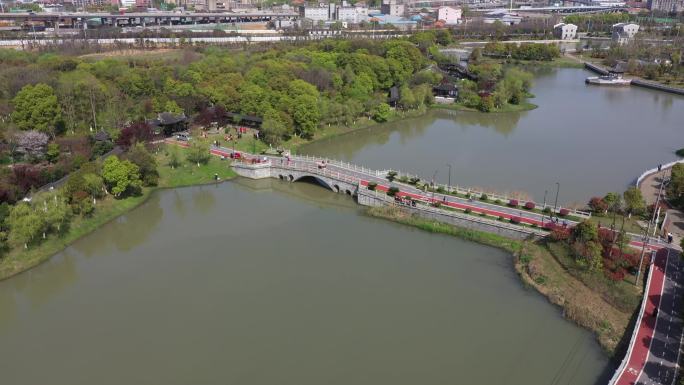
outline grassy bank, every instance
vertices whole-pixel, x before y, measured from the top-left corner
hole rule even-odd
[[[182,165],[174,169],[169,166],[167,150],[163,149],[156,155],[160,177],[158,187],[144,188],[139,196],[135,196],[122,199],[115,199],[110,195],[97,202],[93,215],[86,217],[75,217],[68,227],[59,236],[55,235],[49,236],[39,244],[25,249],[21,246],[12,247],[0,260],[0,280],[8,278],[36,266],[67,247],[73,242],[97,229],[108,222],[133,209],[146,201],[154,191],[160,189],[202,184],[215,183],[213,174],[218,174],[221,180],[231,179],[236,175],[227,162],[212,156],[208,164],[199,167],[191,165],[184,161],[185,149],[179,149]]]
[[[507,104],[501,108],[495,109],[487,113],[501,113],[520,112],[533,110],[537,108],[538,106],[532,103],[526,102],[517,105],[513,104]],[[459,103],[455,103],[453,104],[436,104],[432,106],[432,108],[443,109],[447,109],[459,111],[482,112],[474,108],[467,107]]]
[[[567,271],[556,259],[543,242],[519,241],[488,233],[461,228],[411,215],[398,208],[369,208],[366,213],[373,217],[381,218],[416,227],[431,232],[451,235],[486,245],[497,247],[512,253],[514,257],[514,265],[522,280],[548,298],[550,302],[561,307],[565,317],[579,325],[594,332],[600,344],[611,356],[625,332],[634,309],[628,310],[621,310],[608,301],[598,292],[590,288]]]

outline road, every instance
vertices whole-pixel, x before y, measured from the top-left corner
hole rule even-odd
[[[656,384],[669,385],[674,383],[681,346],[683,327],[681,316],[682,302],[682,287],[678,283],[681,273],[682,263],[677,250],[665,248],[661,248],[656,254],[655,262],[650,266],[652,270],[641,311],[626,357],[610,384],[615,385],[647,385]]]

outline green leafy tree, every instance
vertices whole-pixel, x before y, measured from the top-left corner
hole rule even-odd
[[[622,203],[622,198],[620,194],[615,192],[608,192],[603,199],[608,206],[608,210],[611,212],[616,212],[620,210]]]
[[[121,160],[116,156],[110,156],[104,161],[102,175],[105,184],[111,193],[117,198],[129,194],[138,194],[142,186],[138,166],[127,160]]]
[[[46,158],[49,162],[53,163],[56,162],[59,157],[60,153],[60,149],[58,144],[56,143],[51,143],[47,145]]]
[[[671,174],[670,183],[668,184],[667,191],[668,198],[676,205],[680,208],[684,208],[684,164],[675,164],[671,170]]]
[[[157,185],[159,176],[156,159],[148,152],[143,143],[138,142],[133,146],[131,147],[126,155],[126,158],[136,165],[139,169],[144,186],[153,186]]]
[[[386,103],[382,103],[378,104],[373,113],[373,119],[378,122],[385,122],[389,119],[390,113],[390,106]]]
[[[169,159],[168,164],[173,170],[181,165],[181,160],[176,146],[172,146],[169,150]]]
[[[45,222],[43,229],[43,238],[46,238],[46,232],[52,232],[59,233],[66,224],[68,224],[72,214],[71,208],[66,201],[63,195],[59,193],[47,193],[35,198],[35,208],[42,213],[41,214]]]
[[[280,113],[272,109],[271,109],[265,114],[260,132],[264,141],[272,145],[278,145],[283,137],[287,134],[288,130],[285,122]]]
[[[195,142],[191,144],[191,145],[186,156],[186,158],[190,163],[197,164],[198,168],[202,164],[207,164],[210,159],[209,146],[203,143]]]
[[[318,126],[320,118],[317,99],[310,95],[300,95],[294,99],[294,107],[292,112],[292,116],[297,130],[302,137],[307,138],[312,138]]]
[[[12,101],[14,108],[11,116],[14,123],[22,130],[29,130],[33,129],[53,135],[61,119],[61,109],[53,88],[46,84],[38,83],[38,84],[24,86],[17,94]]]
[[[45,225],[44,216],[32,208],[31,205],[25,202],[20,202],[11,209],[10,214],[7,220],[10,230],[10,241],[19,244],[23,244],[24,248],[28,248],[28,244],[36,238],[42,232]]]
[[[637,187],[633,186],[626,190],[623,194],[625,206],[628,211],[630,218],[632,214],[638,214],[642,213],[645,209],[646,205],[641,192]]]

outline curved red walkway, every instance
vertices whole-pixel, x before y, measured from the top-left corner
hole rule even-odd
[[[650,280],[644,297],[645,303],[643,307],[640,319],[638,321],[638,330],[635,336],[630,343],[629,349],[627,353],[628,357],[627,363],[623,368],[617,379],[613,384],[618,385],[635,385],[646,364],[655,332],[657,319],[657,315],[654,315],[654,310],[660,303],[662,296],[665,279],[665,270],[667,265],[668,251],[666,248],[661,248],[656,254],[655,261],[651,267],[652,269]]]

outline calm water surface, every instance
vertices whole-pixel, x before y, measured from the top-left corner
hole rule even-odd
[[[153,196],[146,204],[89,235],[43,265],[0,284],[0,365],[3,385],[234,384],[353,385],[478,384],[596,384],[608,362],[589,333],[562,319],[559,311],[532,290],[523,288],[512,268],[511,256],[498,250],[365,217],[350,199],[311,185],[268,181],[240,181],[220,185],[163,191]]]
[[[543,200],[545,190],[549,190],[549,200],[555,198],[556,182],[560,183],[559,201],[564,203],[585,202],[593,195],[602,195],[610,191],[622,191],[645,170],[675,159],[674,151],[684,146],[684,97],[649,90],[637,87],[623,88],[598,87],[585,85],[584,80],[590,73],[579,68],[539,71],[532,92],[537,96],[531,101],[539,106],[536,110],[519,113],[488,114],[448,111],[432,111],[422,117],[375,127],[307,146],[301,152],[341,159],[377,169],[397,169],[420,175],[429,180],[437,169],[437,179],[444,184],[448,181],[448,163],[452,164],[452,184],[478,187],[501,192],[525,192],[539,201]]]

